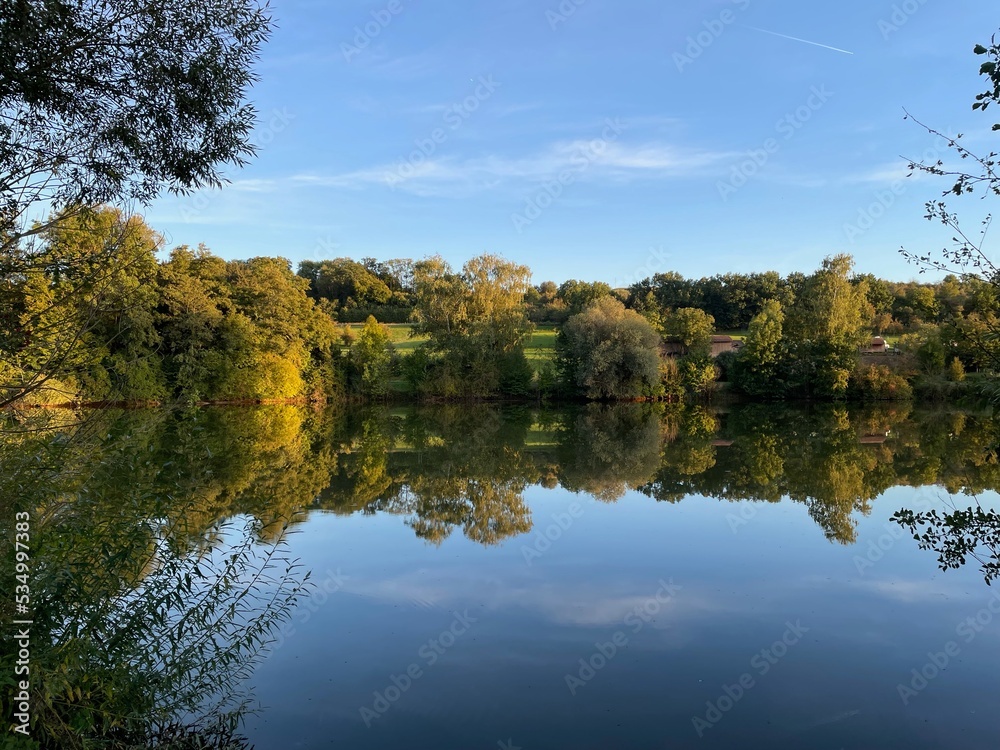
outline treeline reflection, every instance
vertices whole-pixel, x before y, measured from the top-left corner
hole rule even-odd
[[[998,424],[987,414],[885,407],[854,410],[836,404],[810,408],[756,405],[720,410],[692,407],[672,409],[654,405],[619,404],[555,411],[462,406],[398,412],[373,410],[347,417],[340,432],[345,437],[334,474],[311,506],[341,513],[387,512],[403,515],[418,536],[438,543],[457,529],[476,542],[491,545],[532,528],[523,493],[528,486],[559,487],[613,503],[632,490],[662,502],[678,502],[695,495],[727,501],[776,502],[786,498],[806,505],[811,516],[830,539],[845,543],[854,542],[857,514],[869,514],[872,501],[893,486],[937,487],[951,494],[976,494],[1000,486],[997,452]]]
[[[753,404],[721,409],[639,404],[596,405],[555,410],[467,405],[418,408],[313,409],[286,406],[180,411],[144,411],[102,415],[94,445],[80,447],[91,470],[70,474],[80,487],[59,487],[61,494],[142,487],[143,516],[170,530],[175,544],[193,549],[211,543],[210,532],[220,519],[248,514],[260,522],[262,541],[275,541],[286,524],[298,524],[314,511],[402,515],[418,537],[437,544],[458,531],[477,543],[494,544],[532,529],[531,514],[523,494],[530,487],[561,488],[613,504],[631,490],[661,502],[677,503],[696,495],[726,501],[801,502],[830,540],[853,543],[857,516],[871,512],[871,502],[893,486],[932,487],[951,494],[977,494],[1000,487],[997,452],[1000,424],[987,412],[917,409],[906,406],[851,408],[840,405],[798,406]]]

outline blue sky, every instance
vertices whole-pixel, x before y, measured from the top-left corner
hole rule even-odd
[[[946,245],[950,234],[923,219],[923,204],[945,188],[933,179],[906,180],[904,156],[948,155],[937,140],[903,117],[903,108],[943,132],[962,133],[972,149],[997,148],[990,118],[970,111],[975,94],[985,89],[972,48],[1000,27],[995,3],[982,0],[842,0],[838,3],[767,0],[503,0],[468,2],[273,0],[278,28],[263,54],[253,98],[260,112],[259,156],[224,189],[181,198],[163,197],[147,211],[147,219],[175,245],[204,243],[224,258],[281,255],[295,261],[332,257],[416,258],[438,253],[457,266],[485,251],[530,265],[536,281],[578,278],[624,284],[670,269],[695,278],[731,271],[810,271],[828,254],[850,252],[860,269],[896,279],[914,278],[917,272],[898,256],[898,247],[929,251]],[[956,203],[972,229],[990,207],[974,199]]]

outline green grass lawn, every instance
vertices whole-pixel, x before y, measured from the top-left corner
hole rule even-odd
[[[532,334],[525,346],[525,357],[536,373],[546,363],[555,360],[555,342],[557,330],[554,325],[539,325]],[[402,356],[408,356],[421,344],[429,339],[425,336],[411,337],[412,324],[384,324],[390,334],[390,340],[397,352]],[[394,392],[408,392],[409,388],[402,378],[394,378],[391,387]],[[363,324],[347,324],[350,331],[356,336],[362,330]]]
[[[552,325],[539,325],[532,334],[525,347],[525,354],[530,364],[537,371],[542,364],[553,361],[555,356],[555,349],[556,327]],[[384,324],[389,331],[391,342],[397,351],[403,356],[410,354],[422,343],[428,340],[426,336],[411,337],[412,324]],[[357,335],[363,329],[363,324],[349,324],[348,327],[353,334]]]
[[[409,337],[413,327],[411,324],[383,324],[388,330],[390,334],[390,341],[398,352],[403,355],[409,354],[413,351],[422,343],[428,340],[427,336]],[[363,324],[348,324],[347,327],[355,336],[359,334],[363,328]]]
[[[733,339],[742,341],[746,339],[747,331],[745,330],[729,330],[725,331],[718,331],[715,335],[727,335],[733,338]]]
[[[539,325],[532,334],[525,347],[525,354],[528,361],[536,372],[547,362],[552,362],[555,358],[555,343],[557,331],[555,325]]]

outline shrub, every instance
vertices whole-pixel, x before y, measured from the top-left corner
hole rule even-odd
[[[388,331],[374,317],[369,316],[351,349],[351,382],[354,389],[367,396],[382,397],[388,393],[392,367],[392,348]]]
[[[583,312],[570,318],[557,337],[557,364],[564,381],[569,388],[591,399],[635,399],[660,395],[659,336],[646,319],[634,311],[626,309],[618,299],[606,296],[593,303]]]
[[[691,355],[681,359],[678,363],[684,387],[689,392],[700,395],[707,395],[713,387],[718,376],[718,372],[712,359],[706,355]]]
[[[954,357],[948,369],[949,380],[956,382],[963,382],[966,378],[966,372],[963,363],[958,357]]]
[[[909,400],[913,398],[913,390],[909,383],[901,376],[893,372],[886,365],[870,365],[857,368],[852,374],[850,381],[850,390],[853,395],[866,401],[894,401]]]
[[[499,354],[499,389],[501,394],[512,396],[526,396],[530,395],[534,378],[534,372],[525,355],[523,349],[519,349]]]

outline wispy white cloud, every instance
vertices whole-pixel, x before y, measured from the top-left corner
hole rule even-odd
[[[504,185],[519,188],[555,179],[569,170],[576,180],[607,180],[622,183],[644,180],[672,179],[703,174],[714,166],[731,159],[738,154],[686,148],[656,142],[636,144],[578,139],[559,142],[533,154],[515,157],[493,154],[467,158],[449,157],[424,159],[407,157],[368,168],[334,174],[302,173],[271,180],[250,180],[238,189],[256,192],[284,190],[300,187],[352,189],[357,190],[375,187],[391,188],[423,196],[459,196]]]
[[[661,598],[653,609],[646,609],[660,590],[659,581],[641,590],[622,591],[622,582],[586,582],[561,585],[539,584],[530,578],[515,576],[515,580],[473,580],[464,574],[435,570],[433,581],[428,580],[427,569],[413,573],[404,573],[393,577],[374,579],[356,575],[344,587],[344,592],[384,602],[426,609],[435,608],[445,610],[463,606],[471,598],[481,598],[488,609],[494,611],[519,610],[557,625],[583,628],[620,626],[626,617],[637,610],[655,611],[656,619],[649,627],[666,628],[672,622],[727,610],[717,602],[703,594],[683,590],[668,600]]]

